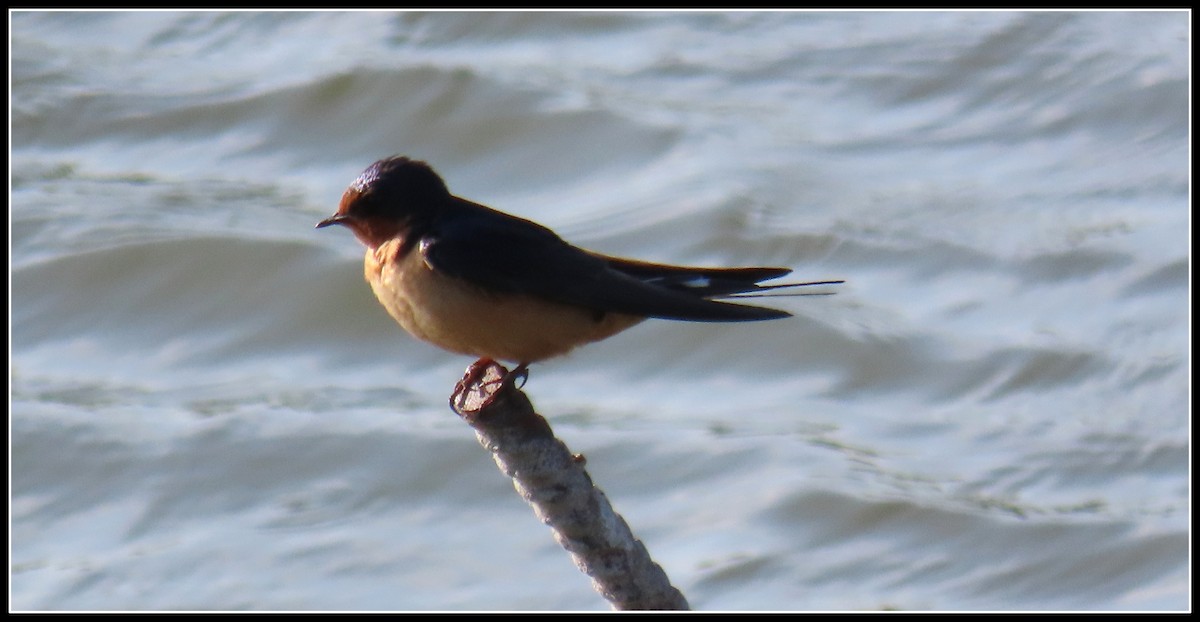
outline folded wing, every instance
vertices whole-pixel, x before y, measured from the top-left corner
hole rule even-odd
[[[465,218],[449,218],[420,238],[419,249],[430,268],[492,291],[530,295],[599,312],[612,312],[648,317],[695,321],[747,321],[783,318],[791,314],[780,310],[714,301],[709,298],[761,290],[756,282],[788,274],[785,268],[736,268],[716,269],[669,266],[597,255],[568,244],[551,231],[532,222],[489,210],[485,218],[478,211]]]

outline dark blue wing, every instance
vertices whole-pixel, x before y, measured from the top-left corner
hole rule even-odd
[[[418,247],[428,265],[435,270],[499,293],[525,294],[598,312],[614,312],[639,316],[696,321],[743,321],[782,318],[791,314],[777,310],[707,300],[705,296],[754,289],[743,281],[739,289],[712,293],[701,290],[695,292],[654,283],[655,274],[614,269],[613,259],[593,254],[568,244],[551,231],[535,223],[490,210],[475,209],[473,205],[458,215],[443,219],[438,226],[421,237]],[[742,269],[767,271],[777,277],[779,269]],[[676,276],[682,278],[686,268],[678,268]],[[648,266],[655,265],[629,261],[629,265]]]

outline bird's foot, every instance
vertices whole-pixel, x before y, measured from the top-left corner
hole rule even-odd
[[[528,378],[529,372],[528,363],[521,363],[510,371],[507,372],[501,380],[501,387],[497,388],[497,392],[510,387],[518,389],[523,388]],[[517,383],[519,380],[519,386]]]
[[[466,370],[463,377],[457,382],[450,398],[450,406],[456,410],[462,411],[473,390],[477,390],[482,396],[486,383],[481,383],[491,366],[501,367],[497,362],[489,358],[480,358],[469,366]]]
[[[450,397],[451,407],[460,412],[468,411],[478,412],[490,406],[499,395],[508,389],[523,387],[528,377],[528,364],[520,364],[510,371],[490,358],[481,358],[467,368],[463,378],[458,381]],[[485,380],[493,367],[497,370],[492,377]],[[468,401],[475,395],[477,403],[468,405]]]

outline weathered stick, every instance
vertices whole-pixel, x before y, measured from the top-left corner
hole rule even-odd
[[[537,516],[553,530],[555,539],[570,553],[577,566],[592,579],[593,587],[617,610],[685,610],[689,608],[684,595],[671,585],[664,571],[650,557],[644,545],[634,537],[626,522],[612,508],[604,494],[594,486],[584,467],[585,460],[572,454],[562,442],[555,438],[547,421],[536,413],[526,395],[510,383],[501,383],[508,370],[493,362],[480,379],[470,372],[451,399],[451,406],[475,431],[479,442],[492,453],[501,471],[513,479],[515,488],[534,509]]]

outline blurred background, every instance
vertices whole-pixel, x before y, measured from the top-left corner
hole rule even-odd
[[[1180,610],[1190,608],[1190,15],[1186,12],[11,12],[10,290],[11,608],[25,610],[607,610],[446,402],[469,359],[414,341],[387,317],[362,278],[362,248],[346,230],[312,230],[363,168],[397,152],[430,161],[456,194],[549,225],[573,243],[602,252],[680,264],[790,266],[798,279],[847,279],[835,296],[776,299],[795,319],[731,326],[649,321],[619,336],[533,368],[525,390],[697,610]]]

